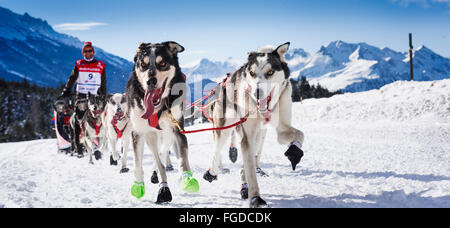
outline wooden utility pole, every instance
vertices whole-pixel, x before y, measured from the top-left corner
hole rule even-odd
[[[413,71],[413,50],[412,39],[412,35],[413,34],[409,33],[409,44],[410,50],[409,48],[410,62],[410,76],[411,76],[410,80],[412,81],[414,80]]]

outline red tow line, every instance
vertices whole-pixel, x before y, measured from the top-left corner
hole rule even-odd
[[[237,122],[231,125],[223,127],[214,128],[210,128],[195,130],[190,131],[180,130],[180,133],[183,134],[189,134],[202,132],[206,131],[225,130],[230,128],[235,127],[241,124],[242,124],[247,121],[247,117],[243,117],[245,118],[241,118],[240,121]]]

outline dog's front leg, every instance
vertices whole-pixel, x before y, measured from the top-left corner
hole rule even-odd
[[[303,156],[303,152],[301,149],[304,139],[304,133],[299,130],[285,124],[282,124],[276,128],[278,136],[278,142],[281,144],[287,144],[291,143],[288,149],[285,153],[285,156],[290,160],[292,167],[293,170],[295,170],[297,165],[300,161]]]
[[[290,144],[289,149],[285,152],[285,156],[287,156],[291,163],[293,170],[295,170],[296,166],[300,161],[303,155],[303,151],[301,150],[304,140],[304,134],[299,130],[291,126],[292,110],[292,101],[291,97],[292,91],[292,87],[290,83],[288,85],[281,95],[279,104],[278,113],[278,120],[276,125],[276,129],[278,137],[278,142],[283,145]]]
[[[262,207],[267,205],[265,201],[260,198],[259,188],[257,180],[256,172],[255,151],[257,147],[255,144],[256,140],[255,124],[252,124],[248,121],[242,128],[242,135],[241,148],[244,166],[244,171],[248,186],[248,194],[250,201],[250,207]]]
[[[130,140],[130,133],[128,129],[123,136],[122,141],[122,153],[123,151],[122,158],[122,162],[121,169],[120,173],[125,173],[129,171],[129,170],[127,167],[127,156],[129,148]]]
[[[297,129],[282,123],[276,128],[276,129],[278,137],[278,142],[283,145],[285,145],[293,142],[296,141],[303,145],[304,137],[304,133],[301,131]]]
[[[158,134],[154,132],[150,132],[145,135],[146,144],[150,149],[152,153],[157,171],[159,175],[160,180],[167,183],[167,178],[164,165],[163,164],[161,160],[159,151],[161,147],[160,143],[160,139]]]
[[[92,139],[88,133],[84,136],[84,141],[83,139],[87,152],[88,152],[88,156],[89,162],[90,164],[94,164],[93,161],[92,157],[95,146],[92,140]]]
[[[178,158],[181,174],[181,178],[180,185],[183,190],[189,193],[194,193],[199,191],[199,185],[198,181],[194,178],[190,168],[188,153],[188,144],[187,139],[185,135],[176,130],[174,148]]]
[[[218,130],[214,131],[214,136],[215,146],[214,153],[211,160],[211,165],[209,170],[205,172],[203,178],[208,181],[211,182],[217,179],[218,172],[221,161],[221,152],[226,145],[227,141],[230,137],[233,130],[232,129],[229,129],[225,130]]]
[[[134,132],[132,132],[132,143],[134,155],[134,161],[135,169],[134,173],[135,177],[135,181],[131,189],[131,194],[137,198],[139,198],[143,197],[145,193],[144,180],[144,173],[142,165],[143,159],[144,145],[144,141],[143,136],[138,134]]]
[[[117,161],[119,158],[119,157],[116,146],[117,142],[117,137],[113,134],[109,134],[108,137],[107,142],[108,140],[108,145],[109,149],[111,152],[110,165],[117,165]]]
[[[265,128],[257,132],[257,144],[256,142],[257,148],[255,158],[257,175],[258,173],[260,176],[267,177],[268,175],[261,169],[260,165],[260,161],[264,143],[267,131],[267,129]]]
[[[158,204],[171,202],[170,201],[172,200],[172,196],[170,190],[168,186],[166,173],[165,168],[162,163],[160,156],[160,150],[162,146],[160,145],[161,141],[160,135],[158,133],[154,132],[149,132],[145,137],[148,146],[152,152],[153,157],[155,161],[158,171],[159,177],[161,180],[160,188],[158,194],[156,203]]]

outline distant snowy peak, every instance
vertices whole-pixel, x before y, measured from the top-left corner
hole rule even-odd
[[[20,15],[13,12],[7,9],[0,7],[0,37],[11,40],[15,39],[19,40],[24,41],[31,37],[43,37],[58,41],[67,45],[75,47],[79,47],[81,42],[80,40],[74,37],[56,32],[46,21],[39,18],[32,17],[27,13]]]
[[[59,86],[67,81],[67,78],[71,71],[77,58],[82,58],[81,51],[83,44],[79,39],[68,35],[56,32],[45,20],[33,17],[26,13],[22,15],[14,13],[11,10],[0,7],[0,77],[9,81],[20,81],[26,79],[41,86]],[[96,58],[105,62],[107,66],[106,70],[108,77],[108,91],[113,92],[120,92],[124,91],[125,85],[134,64],[124,59],[106,52],[94,44],[96,51]]]
[[[299,78],[304,76],[314,83],[318,83],[331,90],[341,90],[345,92],[353,92],[370,90],[379,88],[384,85],[399,80],[405,80],[409,79],[409,57],[408,52],[397,52],[386,47],[382,49],[365,43],[347,43],[339,40],[332,42],[326,46],[322,46],[317,53],[310,55],[307,54],[294,56],[288,56],[287,60],[292,73],[291,78]],[[415,80],[424,81],[450,78],[450,59],[440,56],[428,48],[423,45],[414,50],[414,64]]]
[[[228,73],[235,71],[239,66],[243,64],[240,60],[229,58],[224,61],[212,61],[205,58],[182,66],[183,72],[187,75],[188,79],[195,81],[199,79],[208,79],[213,80],[224,77]]]

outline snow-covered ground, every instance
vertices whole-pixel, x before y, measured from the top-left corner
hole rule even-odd
[[[270,176],[259,178],[261,194],[271,207],[450,207],[450,79],[431,82],[397,82],[376,90],[359,93],[339,95],[326,99],[310,99],[294,104],[293,125],[305,132],[305,155],[296,171],[292,171],[290,164],[283,154],[287,147],[276,143],[275,131],[270,128],[265,142],[261,166]],[[87,158],[79,159],[56,153],[56,140],[41,140],[26,142],[0,144],[0,207],[248,207],[248,201],[241,200],[239,195],[240,185],[239,170],[242,163],[240,155],[237,164],[231,164],[224,150],[223,159],[225,166],[231,169],[231,173],[220,175],[218,181],[209,183],[202,179],[202,175],[209,166],[213,146],[212,133],[201,133],[188,136],[191,166],[195,176],[200,183],[200,192],[196,194],[186,194],[177,186],[178,172],[168,172],[169,182],[173,196],[172,204],[164,205],[155,205],[158,186],[150,184],[153,163],[150,152],[146,152],[144,167],[146,178],[146,196],[138,201],[130,195],[130,188],[133,181],[133,160],[131,151],[128,159],[131,172],[119,175],[119,167],[110,167],[108,157],[92,165],[88,164]],[[192,127],[199,128],[210,126],[206,124]],[[170,158],[177,164],[175,157]]]

